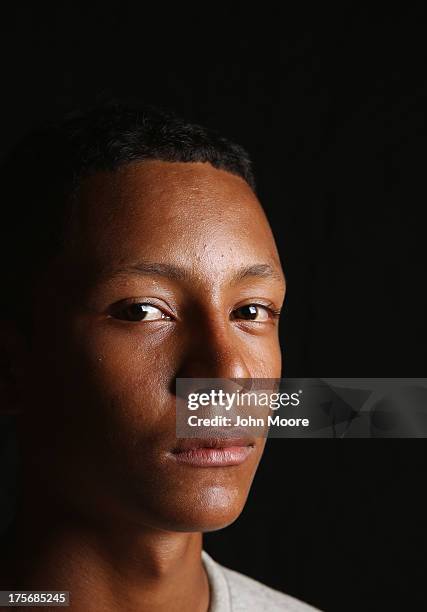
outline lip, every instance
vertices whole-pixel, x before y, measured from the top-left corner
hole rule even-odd
[[[255,440],[250,437],[243,437],[239,438],[232,438],[180,439],[177,445],[170,454],[176,462],[189,465],[195,467],[223,467],[234,466],[242,464],[253,451],[255,446]]]

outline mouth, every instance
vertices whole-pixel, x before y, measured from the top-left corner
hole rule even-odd
[[[251,437],[240,437],[238,438],[208,438],[204,439],[188,438],[178,440],[178,444],[171,452],[171,456],[176,462],[189,465],[195,467],[223,467],[241,465],[255,449],[255,439]]]

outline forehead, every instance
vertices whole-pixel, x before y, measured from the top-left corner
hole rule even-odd
[[[263,210],[249,185],[240,177],[215,168],[208,163],[196,163],[166,162],[153,160],[129,164],[118,171],[99,173],[85,180],[79,193],[72,239],[76,252],[96,269],[103,269],[130,263],[137,260],[160,261],[185,266],[208,265],[219,273],[222,267],[258,259],[280,265],[273,237]]]

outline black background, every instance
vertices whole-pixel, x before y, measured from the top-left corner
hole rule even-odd
[[[349,3],[339,9],[303,6],[298,14],[266,4],[201,5],[193,9],[163,5],[154,13],[142,2],[91,2],[85,6],[74,3],[15,3],[1,18],[1,151],[6,151],[20,136],[43,119],[102,97],[132,97],[173,109],[188,118],[211,126],[247,147],[255,163],[259,194],[271,220],[288,282],[288,295],[281,325],[285,375],[324,377],[421,377],[425,374],[426,334],[424,284],[424,231],[426,139],[425,120],[426,89],[425,16],[418,5],[364,9]],[[247,505],[239,520],[226,530],[205,536],[205,548],[220,562],[307,601],[329,612],[424,610],[426,522],[424,441],[418,440],[270,440]]]

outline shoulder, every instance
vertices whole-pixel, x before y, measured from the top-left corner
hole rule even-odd
[[[262,610],[268,612],[320,612],[311,606],[255,580],[255,579],[223,566],[216,562],[204,550],[202,554],[209,578],[213,579],[212,590],[215,591],[216,586],[224,591],[228,590],[228,600],[225,604],[226,597],[225,592],[221,593],[221,605],[211,607],[212,612],[250,612],[258,612]],[[213,592],[213,599],[217,604],[217,593]]]

